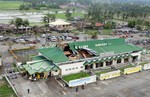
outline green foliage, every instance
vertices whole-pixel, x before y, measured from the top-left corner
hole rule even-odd
[[[21,6],[20,4],[19,10],[29,10],[31,8],[31,4],[22,4]]]
[[[16,18],[11,20],[10,19],[10,24],[14,24],[17,28],[21,26],[27,27],[27,25],[28,27],[30,23],[29,22],[26,18],[26,20],[24,20],[21,18]]]
[[[21,1],[0,1],[0,9],[18,9],[21,4],[23,4],[23,2]]]
[[[47,15],[46,13],[44,17],[42,17],[42,21],[45,23],[48,23],[56,20],[56,15],[54,14],[47,13]]]
[[[16,18],[15,20],[15,24],[17,28],[21,26],[23,23],[23,22],[22,18]]]
[[[47,8],[59,9],[60,8],[59,5],[55,4],[50,4],[46,5],[46,9]]]
[[[104,26],[104,29],[114,29],[116,27],[116,23],[114,22],[109,22],[111,21],[107,22]]]
[[[128,23],[128,27],[134,28],[136,24],[136,22],[134,21],[129,21]]]
[[[22,25],[25,27],[29,26],[29,24],[30,24],[28,20],[27,19],[23,21]]]
[[[13,97],[17,97],[12,89],[7,82],[6,79],[2,78],[4,79],[0,81],[2,82],[0,85],[0,97]],[[12,96],[12,95],[13,95],[14,96]]]
[[[69,20],[71,19],[72,13],[71,14],[70,9],[67,9],[66,12],[65,17],[66,15],[68,21]]]
[[[97,39],[98,37],[98,31],[96,30],[88,30],[86,33],[92,36],[90,37],[93,39]]]

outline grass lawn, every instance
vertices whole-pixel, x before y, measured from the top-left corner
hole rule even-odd
[[[21,3],[22,4],[24,3],[20,1],[0,1],[0,9],[18,9]]]
[[[11,87],[7,82],[5,78],[4,77],[1,81],[0,79],[0,97],[17,97]]]
[[[86,73],[82,72],[82,73],[73,74],[66,76],[63,77],[64,80],[68,82],[72,80],[83,78],[85,77],[89,77],[90,75]]]
[[[96,72],[96,75],[100,76],[100,74],[104,74],[110,72],[111,72],[113,71],[109,69],[109,70],[104,71]]]
[[[103,29],[102,32],[103,35],[110,35],[111,34],[113,30],[111,29]]]
[[[72,13],[72,17],[75,17],[80,16],[81,18],[84,17],[84,14],[80,12],[74,12],[76,13]],[[60,13],[55,16],[58,18],[63,19],[67,19],[65,15],[65,13]]]
[[[124,69],[132,67],[135,67],[133,65],[129,65],[124,67],[119,68],[119,71],[120,69],[123,73],[124,71]]]

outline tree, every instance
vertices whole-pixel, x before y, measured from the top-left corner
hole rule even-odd
[[[57,9],[55,12],[55,15],[59,14],[58,13]]]
[[[68,10],[67,8],[66,13],[67,14],[65,14],[67,18],[67,20],[70,20],[72,15],[69,8]]]
[[[56,20],[56,15],[55,14],[51,14],[47,13],[47,15],[46,13],[44,17],[42,17],[42,21],[45,23],[48,23]]]
[[[128,23],[128,27],[134,28],[136,24],[136,22],[134,21],[129,21]]]
[[[21,26],[23,23],[23,22],[22,18],[16,18],[15,21],[15,25],[17,28]]]
[[[29,24],[30,24],[28,20],[26,20],[28,19],[24,20],[22,25],[25,27],[29,26]]]
[[[92,36],[90,37],[93,39],[97,39],[98,37],[98,31],[88,31],[87,33]]]
[[[22,25],[26,28],[26,33],[27,31],[27,26],[29,26],[29,24],[30,24],[28,20],[26,20],[28,19],[24,20]]]
[[[72,12],[75,13],[75,8],[74,9],[73,7]]]
[[[15,24],[15,22],[12,18],[12,20],[10,20],[9,24]]]

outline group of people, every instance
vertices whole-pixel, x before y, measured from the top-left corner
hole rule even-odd
[[[80,87],[84,90],[85,89],[85,85],[83,85]],[[76,92],[78,92],[78,87],[79,89],[78,85],[76,88]]]

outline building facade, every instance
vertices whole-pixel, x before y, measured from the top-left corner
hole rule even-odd
[[[42,48],[37,50],[38,53],[39,51],[39,55],[43,57],[43,59],[39,58],[41,60],[43,60],[50,61],[48,74],[52,76],[63,76],[78,73],[82,71],[92,70],[96,70],[101,68],[110,67],[121,66],[122,64],[133,63],[141,60],[141,55],[142,49],[136,46],[130,44],[126,44],[124,39],[117,38],[115,39],[95,40],[79,42],[67,43],[60,46],[55,47],[51,48]],[[42,68],[39,64],[39,70]],[[45,65],[48,66],[48,65],[49,64]],[[38,70],[36,71],[37,73],[38,71]],[[35,68],[30,68],[33,69]]]

